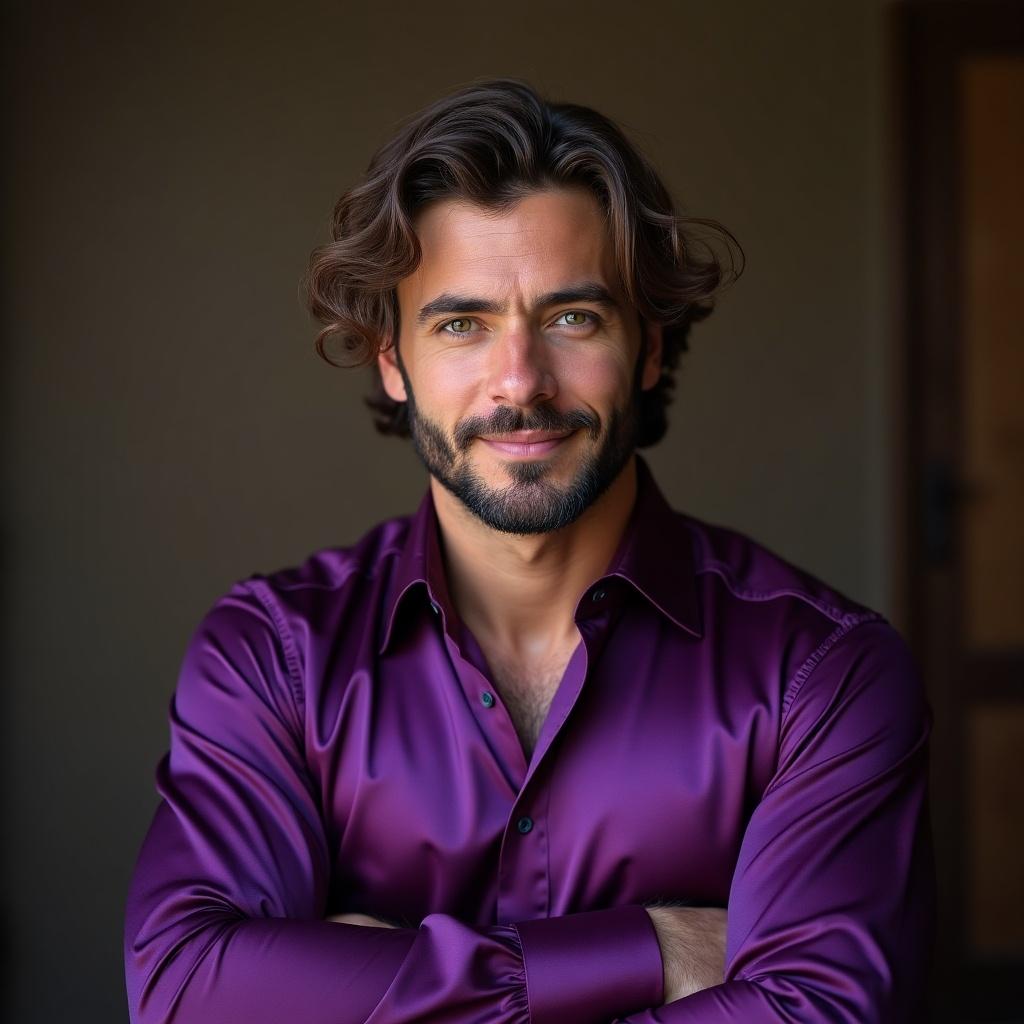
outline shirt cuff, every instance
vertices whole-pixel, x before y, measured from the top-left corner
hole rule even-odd
[[[531,1023],[536,1024],[588,1024],[662,1005],[663,999],[663,962],[656,930],[647,910],[641,905],[631,904],[616,907],[514,923],[522,946]]]

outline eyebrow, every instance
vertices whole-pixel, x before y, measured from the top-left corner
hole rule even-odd
[[[421,326],[437,315],[456,313],[485,313],[500,315],[506,313],[507,305],[485,298],[445,292],[432,299],[420,308],[416,318],[417,324]],[[619,311],[620,305],[605,286],[595,281],[587,281],[549,292],[538,297],[534,305],[534,310],[554,305],[578,302],[586,302],[611,310]]]

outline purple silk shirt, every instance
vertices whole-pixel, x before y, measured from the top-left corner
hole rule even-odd
[[[513,1024],[888,1021],[917,1020],[931,945],[935,886],[926,791],[931,710],[908,646],[888,622],[739,533],[671,510],[641,458],[633,517],[606,572],[581,594],[574,613],[582,641],[571,658],[529,761],[475,639],[460,622],[446,586],[435,511],[428,491],[416,515],[384,521],[351,547],[318,550],[301,565],[238,581],[207,610],[188,645],[170,707],[170,750],[155,769],[160,799],[127,892],[125,938],[126,979],[131,1021],[218,1024],[403,1024],[414,1021]],[[644,905],[659,899],[728,908],[724,983],[665,1005],[660,945]],[[360,911],[404,925],[390,930],[324,920],[344,911]]]

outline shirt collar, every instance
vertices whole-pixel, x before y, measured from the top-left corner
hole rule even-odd
[[[451,609],[438,534],[438,521],[429,485],[417,510],[410,520],[407,534],[391,576],[384,605],[384,630],[378,653],[383,654],[390,644],[402,606],[416,599],[425,597],[440,615]]]
[[[691,534],[677,513],[669,506],[644,459],[637,454],[637,493],[634,507],[615,555],[600,580],[620,578],[676,625],[699,639],[702,635]],[[457,625],[455,610],[449,595],[440,546],[436,512],[429,486],[415,514],[410,519],[408,532],[391,575],[384,607],[384,629],[379,651],[382,655],[390,644],[402,606],[412,601],[426,599],[449,629]]]

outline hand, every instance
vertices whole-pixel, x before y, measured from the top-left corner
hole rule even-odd
[[[354,912],[327,916],[326,920],[349,924],[374,927],[395,928],[396,926],[390,923],[366,914]]]
[[[724,974],[727,910],[715,907],[648,907],[648,911],[654,925],[661,948],[664,967],[665,1003],[672,1002],[723,982]]]

